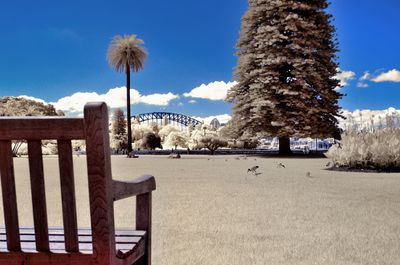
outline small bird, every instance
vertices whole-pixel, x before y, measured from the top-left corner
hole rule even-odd
[[[285,165],[281,163],[278,163],[277,166],[279,168],[285,168]]]
[[[247,173],[251,172],[252,173],[256,175],[258,173],[256,172],[259,167],[260,166],[254,166],[250,168],[247,170]]]
[[[310,172],[306,172],[306,177],[311,177],[311,173]]]

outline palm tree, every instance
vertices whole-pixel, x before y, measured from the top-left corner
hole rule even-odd
[[[140,45],[144,44],[144,41],[136,37],[136,35],[126,35],[122,36],[118,35],[112,38],[112,40],[109,47],[107,57],[108,63],[118,72],[125,72],[127,77],[127,123],[128,131],[127,129],[128,139],[128,154],[131,154],[132,150],[132,142],[131,123],[130,88],[130,70],[132,69],[133,73],[143,69],[144,63],[147,56],[146,50]]]

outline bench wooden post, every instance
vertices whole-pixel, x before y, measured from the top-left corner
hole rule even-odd
[[[88,103],[84,109],[84,113],[86,140],[87,163],[89,183],[89,193],[91,220],[93,243],[93,254],[94,264],[115,264],[114,260],[116,255],[115,244],[114,210],[113,203],[113,186],[111,172],[110,150],[109,145],[108,112],[106,103]]]
[[[138,260],[137,265],[151,265],[151,239],[152,233],[151,229],[152,217],[152,192],[141,194],[136,196],[136,230],[143,230],[147,231],[146,235],[146,240],[145,253],[142,258]]]

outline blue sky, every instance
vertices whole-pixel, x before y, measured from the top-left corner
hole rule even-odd
[[[247,8],[247,0],[213,0],[193,1],[181,0],[159,1],[86,1],[4,1],[0,10],[0,34],[2,38],[0,45],[0,95],[26,95],[42,99],[47,102],[57,102],[63,98],[66,105],[77,99],[96,98],[93,94],[81,94],[71,97],[76,92],[94,92],[102,98],[122,90],[115,90],[107,94],[110,89],[125,86],[125,76],[116,72],[109,67],[106,60],[106,52],[112,36],[119,34],[136,34],[145,41],[145,46],[149,53],[144,70],[133,75],[132,86],[143,96],[132,107],[132,113],[165,110],[203,117],[231,112],[230,105],[222,100],[215,100],[183,96],[196,94],[192,90],[202,85],[212,83],[209,88],[226,89],[236,63],[235,46],[240,27],[240,19]],[[347,85],[341,91],[348,95],[340,102],[342,107],[349,110],[362,109],[385,109],[389,107],[400,108],[400,52],[399,15],[400,4],[397,0],[373,1],[338,0],[332,2],[329,12],[333,14],[340,45],[339,62]],[[197,94],[210,97],[207,86],[203,86],[206,90],[197,90]],[[226,83],[213,83],[222,80]],[[364,75],[364,80],[359,79]]]

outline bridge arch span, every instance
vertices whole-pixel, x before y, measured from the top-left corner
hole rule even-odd
[[[181,124],[185,126],[195,126],[193,127],[203,123],[198,120],[193,118],[182,114],[167,112],[152,112],[150,113],[144,113],[133,116],[131,116],[132,121],[133,120],[137,120],[140,122],[142,122],[154,120],[163,120],[163,122],[166,118],[168,121],[174,121]]]

